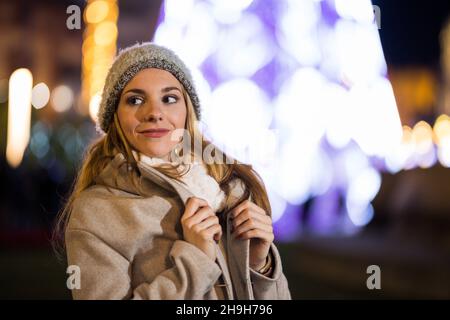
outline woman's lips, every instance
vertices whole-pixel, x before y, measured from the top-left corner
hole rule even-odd
[[[170,130],[164,129],[157,129],[153,130],[147,130],[139,133],[146,137],[153,138],[158,138],[164,136],[169,133]]]

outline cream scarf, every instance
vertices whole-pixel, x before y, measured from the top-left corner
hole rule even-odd
[[[222,210],[225,206],[226,195],[214,178],[207,173],[207,170],[203,163],[195,161],[191,163],[184,163],[180,167],[180,171],[184,171],[186,165],[189,171],[180,178],[186,184],[188,188],[196,197],[201,198],[207,201],[209,205],[216,213]],[[157,166],[166,163],[171,163],[160,158],[147,156],[142,153],[139,153],[140,159],[143,162],[151,166]],[[138,153],[133,150],[133,154],[137,160],[138,158]]]

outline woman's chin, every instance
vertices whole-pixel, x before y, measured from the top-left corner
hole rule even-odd
[[[164,148],[155,148],[149,149],[147,148],[140,151],[142,153],[149,157],[166,158],[170,152],[170,149]]]

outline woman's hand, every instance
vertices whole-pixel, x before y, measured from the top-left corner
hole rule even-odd
[[[222,229],[217,216],[205,200],[191,196],[187,201],[183,215],[181,218],[181,222],[183,230],[184,239],[188,242],[194,245],[204,252],[209,257],[214,261],[216,260],[215,241],[219,240],[222,234]]]
[[[231,213],[233,221],[233,235],[239,239],[250,239],[250,267],[258,271],[264,266],[269,252],[270,246],[274,239],[274,237],[271,217],[267,215],[265,211],[255,204],[248,200],[246,200],[239,204]]]

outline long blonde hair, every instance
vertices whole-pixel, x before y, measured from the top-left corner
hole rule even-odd
[[[133,155],[132,149],[125,137],[121,128],[116,112],[107,133],[90,144],[85,151],[82,162],[72,186],[71,190],[64,206],[58,213],[52,235],[52,245],[58,258],[63,259],[65,252],[65,231],[72,211],[74,200],[85,190],[96,183],[95,179],[118,152],[122,153],[126,161],[122,164],[130,166],[132,170],[128,172],[130,180],[135,187],[140,190],[138,182],[139,172],[137,165],[137,161]],[[229,194],[229,182],[237,177],[244,181],[245,191],[237,204],[251,195],[253,202],[265,210],[267,214],[271,217],[271,208],[266,190],[261,178],[251,165],[243,164],[232,158],[232,161],[226,161],[222,163],[205,163],[208,174],[214,178],[227,195]],[[190,97],[183,88],[183,94],[187,109],[187,117],[185,126],[191,138],[191,150],[195,151],[195,137],[201,139],[202,151],[210,144],[199,131],[194,109]],[[185,173],[179,171],[177,166],[160,166],[154,168],[166,175],[179,181],[181,175]],[[227,155],[218,148],[214,148],[215,152],[219,152],[226,159]]]

